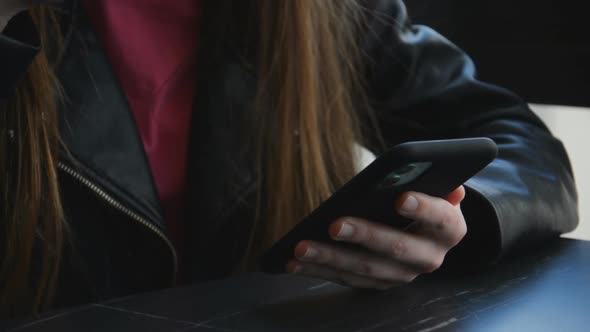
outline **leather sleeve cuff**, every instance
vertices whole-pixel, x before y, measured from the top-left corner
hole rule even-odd
[[[40,49],[40,40],[38,32],[30,16],[27,12],[22,12],[10,20],[6,27],[0,36],[0,100],[5,99],[11,95],[20,79],[22,79],[28,68]]]
[[[461,208],[467,224],[468,231],[466,236],[461,243],[451,250],[445,260],[445,268],[467,271],[477,269],[495,262],[502,256],[501,234],[497,212],[493,205],[494,204],[483,195],[473,183],[469,182],[465,184],[466,194],[465,200],[461,204]]]

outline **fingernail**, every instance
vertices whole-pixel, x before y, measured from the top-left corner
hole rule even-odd
[[[418,201],[414,196],[410,195],[409,195],[404,202],[400,208],[399,214],[404,215],[410,215],[414,213],[418,207]]]
[[[354,226],[349,223],[345,222],[343,223],[342,223],[341,227],[336,237],[336,238],[341,240],[348,239],[352,237],[354,233]]]
[[[305,254],[303,255],[302,259],[312,259],[318,256],[319,253],[317,249],[311,246],[309,246],[306,250]]]

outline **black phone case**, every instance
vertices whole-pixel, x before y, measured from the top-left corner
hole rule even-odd
[[[262,270],[269,273],[283,273],[288,260],[292,258],[295,246],[300,240],[332,241],[328,234],[329,225],[339,217],[348,216],[358,217],[400,228],[407,226],[411,221],[398,215],[394,209],[394,202],[397,196],[406,191],[422,192],[432,196],[445,197],[495,159],[498,148],[490,138],[469,138],[448,140],[411,142],[398,145],[383,154],[361,172],[343,186],[262,255],[260,262]],[[430,168],[411,182],[394,188],[384,190],[378,186],[391,172],[407,164],[430,163]]]

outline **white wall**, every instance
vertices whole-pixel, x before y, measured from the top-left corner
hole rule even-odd
[[[564,144],[569,154],[573,167],[578,189],[579,199],[580,224],[575,231],[564,236],[581,239],[590,240],[590,109],[572,107],[545,105],[531,105],[531,107],[545,122],[549,127],[555,136],[559,137]]]

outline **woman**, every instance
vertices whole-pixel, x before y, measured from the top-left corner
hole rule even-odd
[[[405,141],[480,136],[494,138],[500,149],[499,159],[444,200],[417,193],[405,193],[391,208],[417,222],[413,230],[403,231],[344,216],[333,223],[329,235],[341,242],[359,243],[364,251],[307,241],[299,243],[287,271],[338,281],[354,287],[385,289],[438,269],[443,262],[460,268],[493,261],[510,250],[572,230],[577,224],[576,193],[566,151],[522,100],[505,90],[476,80],[472,63],[458,48],[431,30],[410,25],[403,4],[399,0],[167,1],[112,0],[74,1],[32,8],[19,14],[23,0],[16,0],[2,9],[2,17],[12,17],[0,38],[0,93],[2,98],[0,150],[2,201],[2,290],[5,312],[12,314],[52,306],[71,305],[218,277],[253,268],[257,256],[355,173],[355,144],[359,143],[375,153]]]

